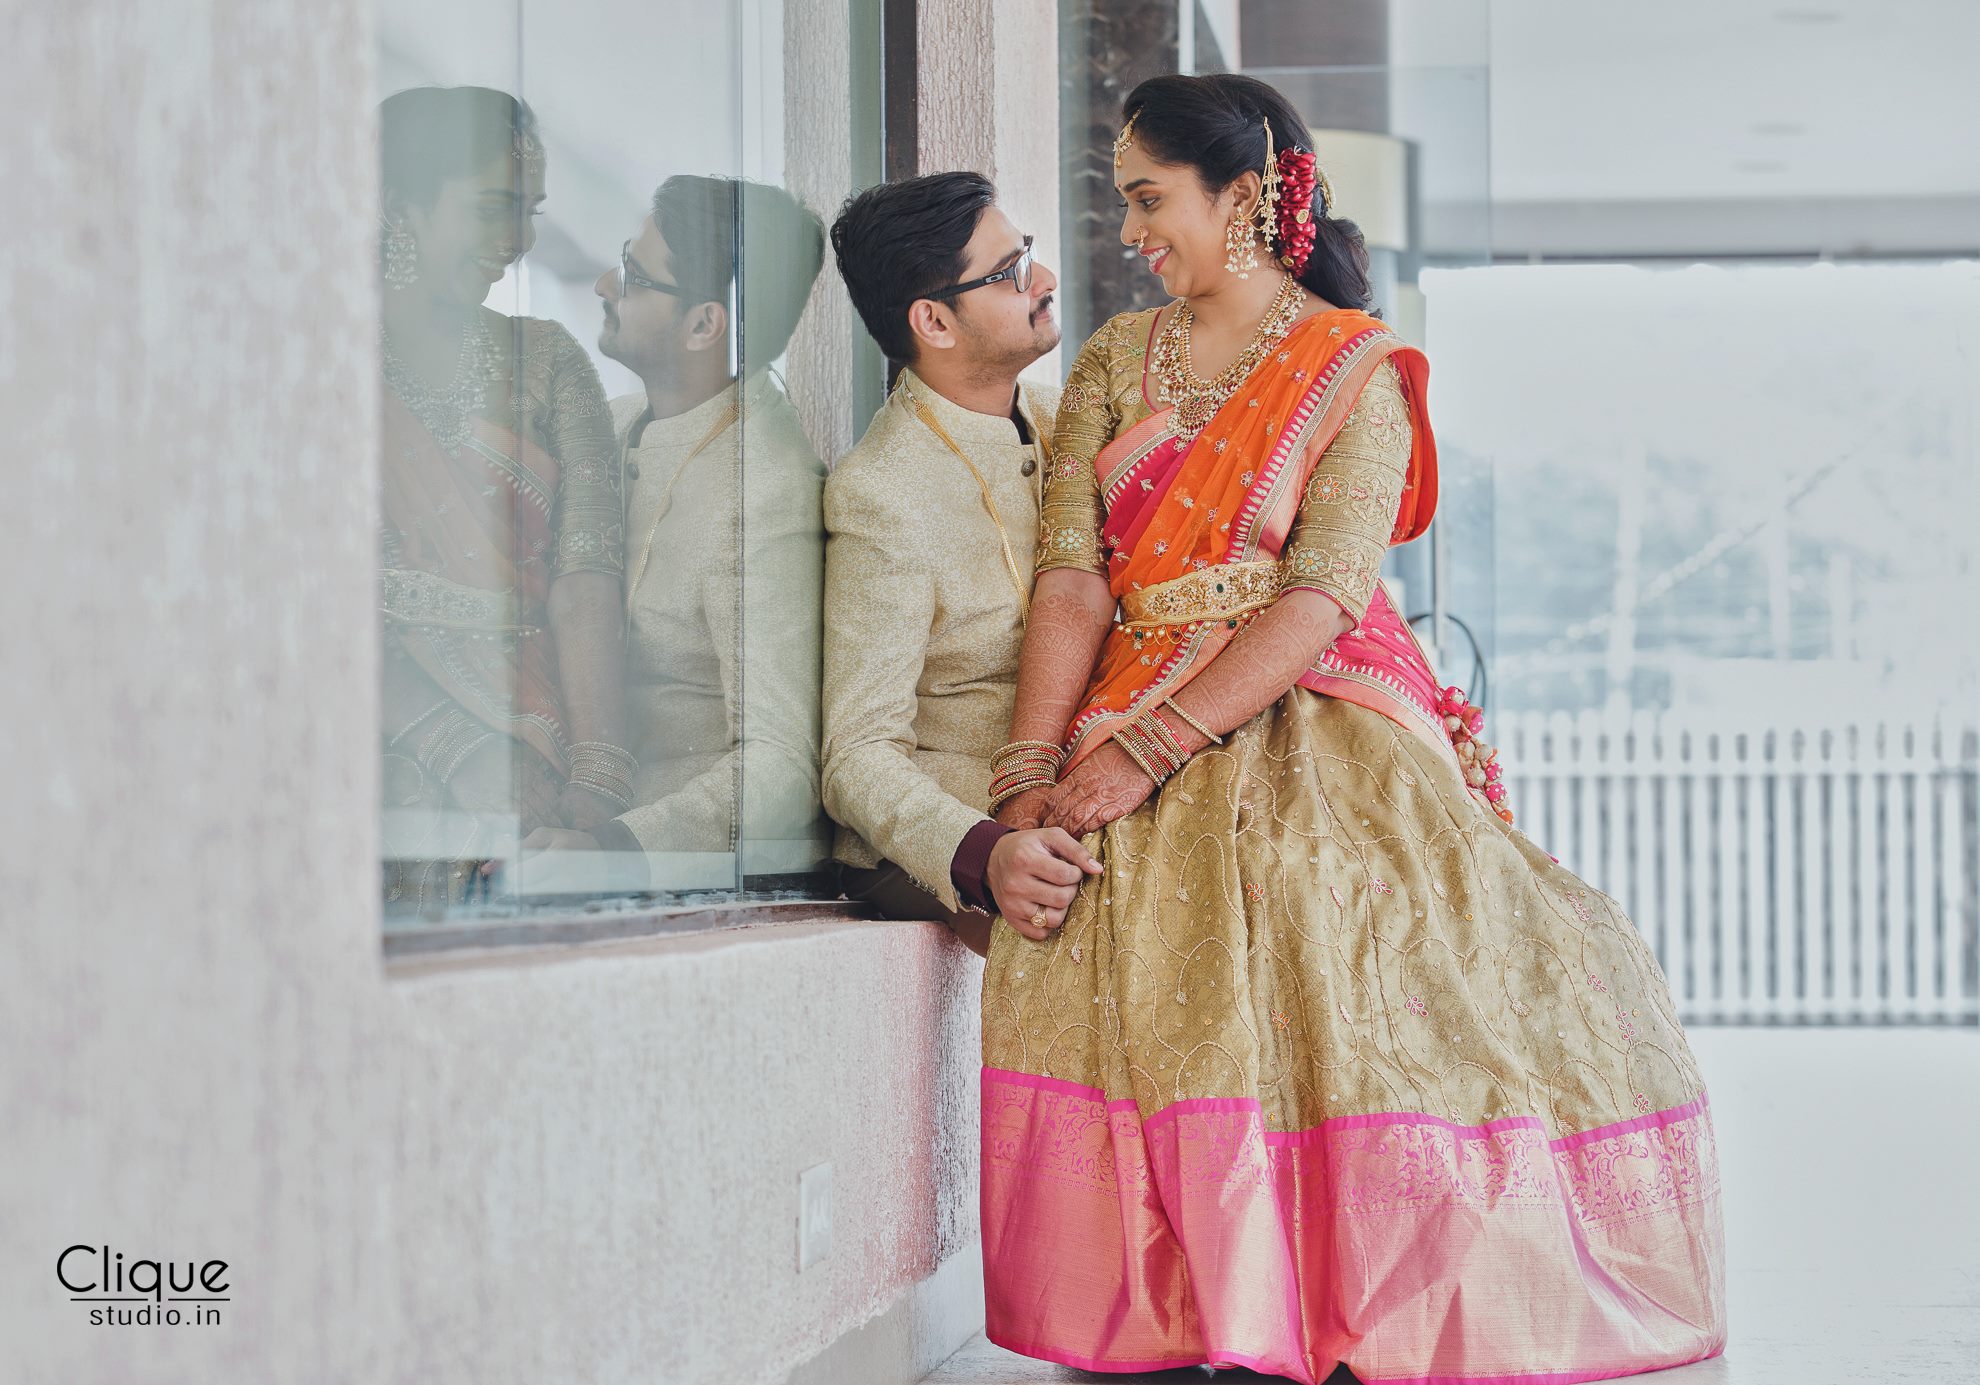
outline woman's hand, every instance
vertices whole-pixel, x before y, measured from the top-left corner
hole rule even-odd
[[[511,741],[505,736],[491,735],[460,764],[446,783],[448,797],[453,806],[471,813],[492,815],[517,812],[515,770]]]
[[[619,815],[624,809],[599,793],[576,784],[571,784],[563,790],[558,802],[558,810],[570,828],[586,833]]]
[[[1081,762],[1049,796],[1044,808],[1043,825],[1061,828],[1076,838],[1127,816],[1149,798],[1158,786],[1119,746],[1109,741]]]
[[[1052,791],[1049,785],[1027,790],[1006,801],[995,814],[995,819],[999,824],[1021,831],[1040,827],[1048,797]]]

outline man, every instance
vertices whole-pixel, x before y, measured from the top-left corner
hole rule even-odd
[[[806,872],[824,856],[825,832],[818,810],[819,600],[823,554],[821,499],[824,469],[769,367],[789,343],[823,260],[823,224],[780,189],[726,178],[679,176],[666,180],[616,266],[594,285],[604,309],[599,349],[639,375],[643,391],[612,400],[626,500],[627,710],[634,756],[628,810],[592,833],[538,833],[534,845],[630,853],[615,858],[571,857],[563,876],[571,888],[642,886],[681,889],[731,884],[737,869],[752,875]],[[536,887],[550,879],[539,859]],[[741,342],[740,374],[731,365]]]
[[[1010,831],[987,816],[990,758],[1009,730],[1057,389],[1018,382],[1020,372],[1058,345],[1051,271],[1032,263],[1030,244],[996,205],[990,182],[974,173],[944,173],[876,187],[850,200],[831,230],[837,263],[861,319],[889,359],[902,365],[897,385],[859,443],[840,461],[825,485],[824,803],[841,827],[836,846],[844,890],[890,917],[946,921],[974,951],[987,955],[993,911],[1033,939],[1061,921],[1082,876],[1101,867],[1060,828]]]

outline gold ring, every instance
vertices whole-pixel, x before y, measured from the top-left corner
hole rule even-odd
[[[1034,912],[1029,921],[1033,927],[1042,928],[1046,926],[1047,916],[1044,911]]]

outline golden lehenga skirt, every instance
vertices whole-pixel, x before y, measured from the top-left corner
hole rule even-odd
[[[1042,944],[996,929],[983,985],[983,1225],[990,1337],[1007,1348],[1089,1369],[1126,1371],[1225,1362],[1317,1383],[1343,1361],[1365,1380],[1592,1380],[1701,1359],[1724,1348],[1723,1251],[1715,1150],[1703,1083],[1652,952],[1622,910],[1472,798],[1450,759],[1384,715],[1297,687],[1222,744],[1206,748],[1139,810],[1086,839],[1106,870],[1085,883],[1062,928]]]

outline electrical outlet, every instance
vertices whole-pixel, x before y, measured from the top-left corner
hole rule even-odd
[[[807,1269],[830,1255],[832,1239],[832,1191],[831,1164],[827,1162],[806,1169],[800,1173],[798,1230],[800,1271]]]

